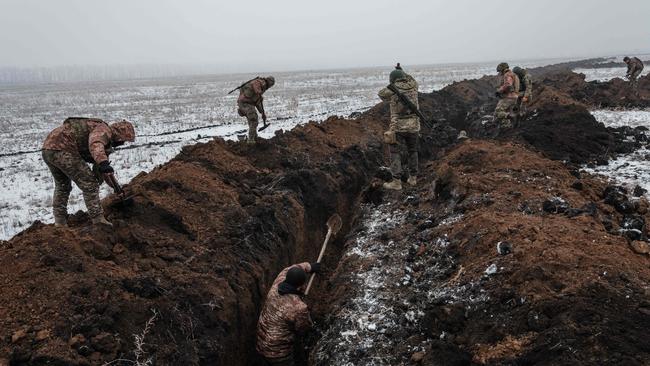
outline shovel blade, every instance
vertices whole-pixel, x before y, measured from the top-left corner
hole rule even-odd
[[[342,221],[341,217],[337,214],[334,214],[328,219],[327,224],[328,230],[330,230],[332,236],[336,235],[336,233],[340,230],[342,225]]]
[[[266,124],[266,122],[263,126],[258,129],[258,131],[262,131],[269,127],[270,125],[271,124]]]

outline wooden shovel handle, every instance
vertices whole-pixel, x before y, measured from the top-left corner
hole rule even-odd
[[[323,257],[332,232],[332,228],[329,228],[318,258],[316,263],[320,263]],[[311,273],[309,281],[307,287],[304,293],[306,297],[307,296],[313,283],[313,281],[315,277],[315,273]]]

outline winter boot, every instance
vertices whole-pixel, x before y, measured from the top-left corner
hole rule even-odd
[[[110,222],[102,215],[92,219],[92,223],[95,225],[105,225],[111,227],[114,225]]]
[[[397,191],[402,190],[402,187],[401,180],[397,179],[394,178],[391,182],[387,182],[383,184],[383,187],[386,189],[397,190]]]
[[[417,184],[417,177],[412,175],[408,178],[407,183],[411,186],[416,186]]]
[[[68,226],[67,225],[67,215],[61,217],[55,216],[54,219],[55,226],[62,227]]]

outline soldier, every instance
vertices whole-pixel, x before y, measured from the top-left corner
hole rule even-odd
[[[519,94],[517,102],[517,108],[520,116],[524,116],[526,112],[527,106],[532,100],[532,79],[528,71],[517,66],[513,68],[513,72],[518,76],[520,83],[520,87]]]
[[[114,171],[110,164],[108,157],[113,148],[135,140],[135,134],[133,125],[127,121],[117,122],[110,125],[99,119],[74,117],[65,119],[63,124],[52,131],[44,141],[42,155],[54,178],[55,188],[53,199],[53,212],[56,226],[67,226],[67,204],[72,187],[71,181],[75,182],[82,192],[89,216],[94,224],[112,225],[105,219],[99,197],[99,187],[102,180],[111,185],[111,179]],[[94,164],[92,172],[87,163]]]
[[[280,366],[291,366],[295,364],[293,352],[294,343],[296,334],[302,335],[312,328],[312,322],[307,305],[301,298],[307,278],[307,273],[318,273],[320,269],[320,263],[309,263],[305,262],[288,267],[281,271],[273,283],[268,293],[258,322],[256,350],[265,358],[269,365]]]
[[[260,111],[264,124],[267,120],[263,104],[263,93],[275,84],[275,79],[272,75],[264,78],[256,78],[245,83],[239,87],[240,93],[239,97],[237,101],[238,105],[238,114],[243,117],[247,118],[249,126],[248,138],[248,142],[254,144],[257,137],[258,116],[257,111]]]
[[[517,118],[513,113],[513,111],[516,106],[519,95],[519,81],[518,76],[509,69],[509,65],[505,62],[500,64],[496,67],[499,74],[499,82],[500,86],[495,93],[498,98],[500,98],[496,107],[494,119],[499,123],[499,129],[511,128],[513,126],[512,119]]]
[[[628,67],[626,75],[626,78],[628,78],[633,86],[636,87],[636,82],[638,77],[641,73],[644,68],[644,64],[639,58],[635,57],[630,58],[626,56],[623,60],[624,60]]]
[[[387,87],[378,92],[379,97],[384,101],[390,102],[391,119],[388,131],[384,132],[384,142],[389,145],[391,161],[390,170],[392,174],[392,181],[384,183],[383,187],[387,189],[398,190],[402,189],[401,177],[403,172],[402,165],[402,156],[406,151],[409,173],[407,183],[412,186],[417,185],[420,120],[415,111],[412,110],[392,91]],[[399,63],[389,75],[389,82],[393,85],[418,108],[418,84],[413,77],[404,72]]]

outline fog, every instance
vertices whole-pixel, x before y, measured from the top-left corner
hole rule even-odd
[[[188,0],[119,0],[107,1],[85,0],[0,0],[0,44],[2,48],[1,66],[25,67],[67,65],[160,64],[181,64],[212,65],[222,72],[311,69],[387,65],[399,61],[405,64],[423,64],[595,56],[626,53],[647,53],[650,49],[650,0],[634,0],[615,2],[607,0],[525,1],[420,0],[407,2],[382,0],[354,1],[256,0],[240,1]]]

